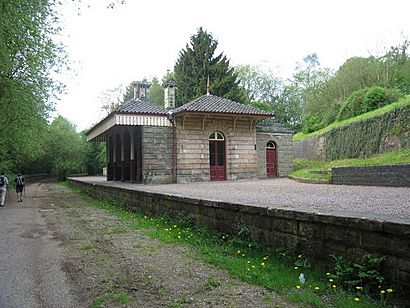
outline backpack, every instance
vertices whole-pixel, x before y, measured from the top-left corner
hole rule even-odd
[[[23,180],[21,176],[18,176],[16,179],[16,186],[23,186]]]
[[[5,184],[5,180],[4,176],[0,176],[0,187],[4,186]]]

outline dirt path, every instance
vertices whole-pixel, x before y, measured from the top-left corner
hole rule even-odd
[[[164,243],[146,236],[142,231],[131,230],[111,214],[99,209],[89,206],[90,199],[73,193],[68,189],[52,183],[31,184],[26,194],[30,196],[21,204],[10,202],[0,213],[0,260],[14,260],[0,263],[0,307],[256,307],[294,307],[264,288],[250,285],[232,277],[225,271],[214,267],[202,261],[188,248]]]
[[[64,252],[53,238],[53,233],[49,230],[45,219],[38,208],[50,203],[50,200],[43,189],[44,185],[33,184],[27,187],[26,194],[30,196],[21,203],[16,203],[16,197],[14,191],[9,191],[5,207],[0,209],[0,307],[73,307],[78,306],[77,302],[71,291],[71,285],[61,267],[64,257]]]

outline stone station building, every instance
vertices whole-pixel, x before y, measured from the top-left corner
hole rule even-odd
[[[175,91],[176,85],[174,81],[169,81],[164,84],[165,96],[165,109],[149,102],[149,83],[134,82],[134,98],[120,106],[104,119],[87,132],[87,141],[105,141],[107,146],[107,180],[128,181],[139,183],[180,183],[196,181],[213,181],[264,178],[276,176],[287,176],[292,170],[292,132],[275,121],[272,114],[253,107],[209,94],[200,97],[175,109]]]

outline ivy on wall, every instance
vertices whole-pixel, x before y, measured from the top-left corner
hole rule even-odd
[[[344,126],[336,128],[324,134],[325,140],[325,152],[326,160],[333,160],[343,158],[365,158],[369,156],[383,152],[381,148],[387,137],[395,136],[397,140],[400,149],[410,149],[410,106],[405,106],[391,111],[380,116],[371,118]]]

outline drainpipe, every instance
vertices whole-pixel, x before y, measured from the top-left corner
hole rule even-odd
[[[177,170],[177,160],[176,153],[177,149],[176,140],[176,123],[175,119],[172,115],[172,112],[168,112],[168,118],[172,124],[173,130],[173,139],[172,158],[172,183],[177,183],[177,174],[176,176]]]

